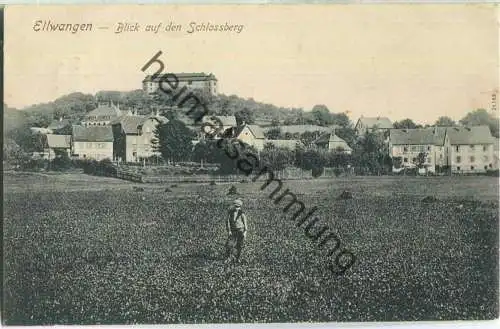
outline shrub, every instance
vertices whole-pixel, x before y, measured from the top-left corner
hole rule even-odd
[[[67,154],[63,154],[63,155],[58,156],[52,160],[50,164],[50,168],[53,170],[59,171],[63,171],[71,168],[73,164],[71,160]]]

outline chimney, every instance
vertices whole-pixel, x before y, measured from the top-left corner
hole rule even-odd
[[[244,120],[241,122],[241,126],[244,126],[246,123]]]
[[[63,119],[62,115],[59,119],[59,121],[60,123]]]

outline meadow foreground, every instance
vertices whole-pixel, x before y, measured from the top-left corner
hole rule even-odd
[[[78,176],[68,186],[66,178],[37,175],[4,176],[4,321],[8,324],[43,324],[256,322],[490,319],[498,317],[498,180],[485,177],[441,177],[437,178],[381,177],[284,182],[307,206],[318,205],[317,214],[339,233],[343,244],[355,253],[358,261],[342,277],[333,276],[325,265],[325,255],[291,222],[281,216],[283,205],[277,206],[268,199],[269,191],[260,191],[261,183],[235,184],[245,204],[250,230],[242,264],[234,267],[223,265],[224,215],[228,204],[234,197],[226,195],[230,185],[189,184],[170,187],[173,192],[164,192],[166,186],[144,186],[145,192],[132,191],[135,184],[109,179],[100,182],[93,177],[85,184],[77,185],[88,176]],[[337,196],[345,189],[353,191],[354,199],[340,201]],[[435,202],[423,203],[422,198],[430,195],[438,198]]]

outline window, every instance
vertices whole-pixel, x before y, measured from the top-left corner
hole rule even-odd
[[[492,168],[492,164],[490,162],[489,167],[490,168]]]
[[[188,81],[188,85],[192,85],[192,81]]]
[[[417,146],[411,146],[411,150],[412,152],[416,152],[417,150]]]
[[[408,152],[408,147],[406,146],[403,147],[403,152]]]
[[[431,146],[427,146],[427,151],[430,151],[431,150]]]
[[[456,162],[459,163],[461,162],[461,156],[457,156],[456,158]]]
[[[486,162],[490,159],[489,158],[488,156],[484,156],[483,158],[484,162]]]
[[[471,170],[474,170],[476,168],[473,166],[471,166]]]
[[[473,156],[470,157],[470,162],[473,163],[475,162],[475,157]]]
[[[462,170],[461,169],[460,166],[457,166],[456,169],[458,171]]]
[[[403,161],[406,163],[408,162],[408,158],[405,157]]]
[[[86,155],[84,153],[83,158],[86,158]]]
[[[134,158],[135,157],[137,156],[137,152],[133,152],[132,154]]]
[[[487,170],[488,168],[489,167],[485,165],[484,168],[484,170]]]
[[[470,150],[474,150],[474,145],[470,145]]]
[[[483,145],[483,151],[487,151],[487,145]]]
[[[90,142],[89,141],[86,145],[87,148],[92,148],[92,143]]]
[[[432,158],[430,157],[428,157],[426,162],[429,163],[433,162],[432,161]]]
[[[417,157],[413,157],[412,160],[413,163],[415,163],[417,159],[415,158]]]
[[[443,158],[443,154],[440,154],[440,157],[439,157],[441,161]]]
[[[458,145],[456,145],[456,152],[459,152],[460,150],[460,146]]]

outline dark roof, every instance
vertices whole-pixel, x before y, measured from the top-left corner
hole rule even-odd
[[[62,129],[66,127],[71,125],[70,121],[68,119],[65,119],[61,120],[56,120],[52,121],[50,125],[47,128],[51,130],[57,130]]]
[[[176,78],[180,81],[206,81],[213,80],[217,81],[216,77],[211,73],[207,74],[203,72],[199,73],[168,73],[160,74],[156,77],[155,77],[154,81],[159,81],[160,79],[168,74],[171,75],[175,75]],[[143,82],[152,81],[152,77],[153,76],[149,75],[143,80]],[[169,80],[171,81],[174,79],[170,78]]]
[[[262,129],[266,132],[270,130],[279,128],[282,134],[288,133],[293,134],[297,133],[302,134],[306,132],[313,132],[317,131],[322,132],[330,132],[336,127],[327,127],[315,125],[290,125],[286,126],[276,126],[266,127]]]
[[[150,118],[155,119],[163,123],[168,122],[168,119],[162,116],[156,116],[152,115],[150,116],[138,115],[133,116],[123,116],[117,120],[113,121],[113,124],[121,124],[124,134],[137,134],[140,127]]]
[[[391,129],[389,135],[390,142],[394,145],[435,145],[443,145],[444,141],[444,137],[442,137],[442,131],[440,130],[438,131],[432,127],[430,128],[406,129]]]
[[[100,104],[97,108],[85,114],[85,117],[94,116],[98,117],[107,116],[114,117],[118,117],[123,115],[125,111],[121,111],[117,106],[111,105]]]
[[[74,125],[72,128],[74,133],[72,134],[74,141],[79,142],[83,141],[94,142],[113,142],[113,135],[111,126],[91,126],[87,127]]]
[[[376,127],[380,129],[388,129],[393,128],[392,122],[391,122],[389,118],[385,117],[360,117],[356,126],[358,126],[359,122],[363,123],[364,128],[374,128]]]
[[[460,145],[483,144],[494,144],[494,139],[488,126],[472,126],[470,127],[447,127],[447,133],[450,140],[450,144],[455,145]]]
[[[46,135],[47,139],[47,144],[49,148],[70,148],[71,139],[71,135],[62,135],[48,134]]]

